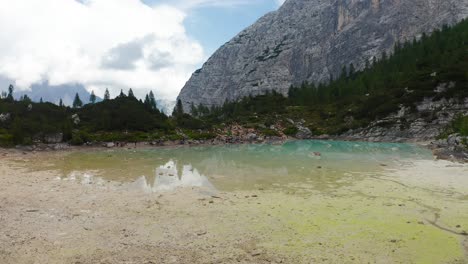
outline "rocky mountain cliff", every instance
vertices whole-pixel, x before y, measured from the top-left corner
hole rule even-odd
[[[243,31],[219,49],[200,69],[195,72],[180,93],[179,98],[182,102],[186,111],[190,110],[190,104],[218,105],[250,95],[257,95],[269,90],[276,90],[286,95],[290,86],[299,84],[305,81],[312,82],[325,82],[332,76],[339,76],[343,66],[352,64],[358,69],[364,67],[367,61],[372,61],[374,57],[379,58],[383,51],[390,52],[397,41],[404,42],[446,24],[452,24],[468,16],[468,0],[288,0],[278,11],[267,14],[253,25]]]

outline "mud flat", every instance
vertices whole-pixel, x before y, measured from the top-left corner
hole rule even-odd
[[[468,166],[444,161],[420,160],[407,160],[399,166],[382,164],[380,172],[350,172],[326,186],[312,178],[299,182],[271,184],[271,188],[255,188],[225,191],[214,190],[204,187],[182,187],[167,191],[143,191],[135,181],[118,181],[78,172],[72,175],[56,169],[39,170],[34,164],[59,160],[70,154],[66,152],[42,153],[26,153],[0,150],[0,263],[468,263]]]

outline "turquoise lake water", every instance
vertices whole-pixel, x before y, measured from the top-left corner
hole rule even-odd
[[[74,172],[88,172],[94,176],[99,176],[106,180],[125,182],[137,181],[155,190],[167,190],[181,186],[202,186],[225,191],[283,187],[294,183],[311,182],[318,189],[335,188],[348,182],[351,178],[362,177],[369,173],[377,173],[383,169],[403,166],[409,160],[432,160],[432,155],[430,151],[415,145],[405,144],[350,142],[328,141],[292,141],[277,145],[265,144],[161,148],[149,149],[119,149],[72,153],[55,163],[54,167],[60,169],[65,177]]]

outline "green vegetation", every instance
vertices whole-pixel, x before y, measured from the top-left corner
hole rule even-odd
[[[461,116],[454,120],[453,124],[454,132],[457,133],[458,133],[463,136],[468,136],[468,116]]]
[[[449,135],[454,134],[460,134],[461,136],[468,137],[468,116],[464,116],[460,115],[454,119],[446,129],[439,137],[439,139],[446,139]],[[464,144],[468,146],[467,142]]]
[[[73,108],[81,108],[83,105],[83,103],[80,98],[78,94],[79,93],[76,93],[73,103]],[[42,97],[40,103],[44,103],[42,101]]]
[[[212,138],[229,124],[239,124],[247,128],[252,128],[266,136],[279,136],[281,132],[287,135],[294,135],[299,131],[289,120],[299,120],[315,134],[339,134],[349,130],[366,126],[377,119],[385,117],[404,106],[416,113],[416,104],[427,98],[438,100],[444,98],[462,101],[468,97],[468,22],[466,20],[451,28],[446,27],[434,32],[431,36],[423,35],[420,40],[396,45],[391,56],[383,53],[379,61],[375,58],[367,63],[364,69],[357,71],[354,65],[344,66],[341,75],[326,83],[312,84],[304,83],[298,87],[291,87],[287,97],[276,92],[267,92],[263,95],[245,98],[238,102],[229,102],[220,107],[190,106],[191,115],[184,113],[182,102],[178,101],[171,118],[157,110],[155,97],[152,91],[143,100],[137,100],[131,88],[126,96],[122,90],[118,98],[110,99],[110,92],[106,89],[102,102],[97,102],[96,94],[92,93],[88,104],[84,104],[77,94],[72,107],[65,107],[61,101],[58,106],[50,103],[33,103],[26,95],[16,102],[13,97],[14,86],[10,86],[6,92],[2,92],[0,98],[0,114],[6,113],[10,116],[0,118],[0,146],[13,146],[17,144],[29,144],[46,139],[49,134],[63,133],[64,140],[77,145],[95,141],[125,141],[130,142],[166,139],[171,140]],[[458,117],[449,130],[464,135],[468,135],[468,117]],[[273,49],[274,54],[280,52],[281,45]],[[264,52],[270,54],[270,49]],[[404,121],[402,127],[408,124]]]
[[[28,145],[37,141],[44,142],[48,136],[63,133],[63,140],[74,145],[81,145],[88,142],[110,142],[114,141],[131,142],[149,141],[162,139],[173,140],[181,140],[186,138],[195,139],[209,139],[215,136],[202,121],[183,113],[182,105],[178,108],[182,113],[170,118],[157,109],[153,92],[147,95],[148,100],[143,102],[135,97],[131,88],[128,96],[122,93],[114,99],[110,99],[109,90],[105,92],[104,101],[96,103],[95,93],[91,93],[90,104],[83,105],[77,93],[72,108],[63,106],[63,102],[58,105],[50,103],[36,103],[24,96],[18,102],[8,95],[13,93],[14,86],[10,86],[10,91],[0,98],[0,113],[8,113],[8,117],[0,122],[0,146],[9,147],[20,144]],[[192,131],[201,128],[205,128],[203,131]],[[180,129],[184,129],[184,133],[176,132]]]
[[[409,107],[415,113],[417,103],[426,98],[432,98],[438,100],[442,98],[453,99],[461,101],[468,96],[468,22],[466,20],[451,28],[445,26],[440,30],[435,31],[431,36],[423,35],[419,41],[414,40],[410,42],[396,45],[391,57],[384,52],[379,60],[374,59],[368,62],[363,70],[357,72],[353,64],[343,67],[341,75],[336,78],[331,77],[329,83],[312,84],[304,83],[298,87],[291,87],[287,98],[275,92],[268,92],[264,95],[245,98],[239,102],[225,104],[221,107],[209,109],[203,106],[192,107],[192,114],[210,124],[215,124],[235,122],[245,126],[249,126],[261,124],[269,127],[271,123],[281,121],[285,127],[289,127],[287,118],[295,120],[306,120],[305,124],[316,134],[339,134],[349,130],[365,126],[375,120],[397,112],[401,106]],[[294,131],[288,128],[286,132],[291,135]]]
[[[96,103],[97,98],[95,94],[94,95],[94,91],[92,91],[89,99],[89,102],[92,104]]]

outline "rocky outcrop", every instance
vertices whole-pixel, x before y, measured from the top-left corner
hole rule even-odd
[[[11,116],[10,113],[0,113],[0,123],[2,122],[6,122],[10,120]]]
[[[63,133],[52,133],[44,135],[44,143],[49,144],[55,144],[62,143],[63,141]]]
[[[75,125],[78,125],[81,121],[78,115],[79,114],[73,114],[71,117],[72,120]]]
[[[313,137],[313,134],[310,129],[306,126],[305,125],[305,120],[301,120],[297,122],[291,119],[287,119],[287,121],[298,131],[292,136],[297,139],[309,139]]]
[[[448,100],[444,99],[433,101],[432,98],[427,98],[417,105],[415,111],[402,107],[398,113],[376,121],[366,127],[361,129],[351,130],[341,135],[341,138],[352,140],[362,140],[382,142],[432,141],[442,134],[446,128],[454,119],[458,115],[468,115],[468,98],[461,102],[454,99]]]
[[[338,76],[343,66],[353,64],[358,70],[375,57],[380,57],[383,51],[390,52],[396,42],[410,40],[445,24],[452,24],[468,16],[468,0],[288,0],[278,11],[267,14],[253,25],[243,31],[219,49],[202,67],[194,73],[179,95],[186,111],[190,110],[191,103],[209,106],[235,100],[245,96],[261,94],[268,90],[275,90],[287,95],[289,87],[304,82],[323,82],[329,80],[331,76]]]
[[[464,162],[468,162],[468,137],[464,137],[458,134],[452,134],[447,137],[447,139],[443,139],[437,140],[431,143],[429,147],[433,150],[435,156],[440,159],[459,161]]]

